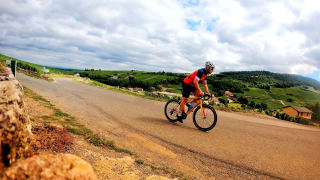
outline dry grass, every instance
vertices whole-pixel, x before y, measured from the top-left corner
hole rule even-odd
[[[60,128],[53,126],[45,124],[41,125],[33,126],[32,131],[33,135],[34,133],[33,141],[31,145],[35,151],[37,153],[41,151],[46,151],[58,153],[61,152],[67,152],[70,148],[72,144],[73,140],[73,138],[69,132],[64,128]]]

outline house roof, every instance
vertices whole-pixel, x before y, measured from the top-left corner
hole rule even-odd
[[[286,106],[283,108],[291,107],[297,111],[298,112],[312,113],[314,113],[312,111],[304,107],[292,106]]]
[[[225,91],[225,94],[230,96],[234,96],[233,95],[230,91]]]

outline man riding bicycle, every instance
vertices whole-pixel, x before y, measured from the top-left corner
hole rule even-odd
[[[195,71],[190,75],[183,80],[182,85],[183,90],[182,91],[182,97],[180,106],[179,110],[181,111],[178,113],[177,120],[182,123],[183,123],[183,119],[185,119],[187,115],[186,116],[185,110],[185,106],[188,101],[191,91],[195,96],[195,97],[192,102],[195,102],[197,98],[196,96],[204,96],[204,94],[200,88],[199,83],[200,82],[204,83],[203,84],[204,89],[207,94],[210,94],[209,91],[207,84],[207,75],[211,74],[216,66],[211,61],[207,61],[205,64],[205,68],[199,69]]]

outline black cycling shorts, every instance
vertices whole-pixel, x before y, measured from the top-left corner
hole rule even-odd
[[[194,93],[196,90],[196,88],[195,87],[190,85],[183,82],[182,83],[182,93],[183,97],[188,98],[189,98],[191,91],[194,95]]]

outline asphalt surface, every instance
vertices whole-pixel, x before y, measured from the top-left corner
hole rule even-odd
[[[73,82],[69,79],[58,79],[54,82],[49,82],[32,78],[19,73],[17,79],[25,86],[33,90],[39,94],[51,100],[60,107],[76,116],[82,117],[86,117],[87,124],[92,124],[109,132],[117,132],[120,128],[125,127],[157,139],[162,142],[175,147],[181,148],[194,155],[204,159],[203,161],[210,166],[217,164],[213,170],[219,171],[219,168],[223,168],[225,173],[227,171],[233,172],[231,176],[237,179],[242,179],[244,174],[253,179],[319,179],[320,175],[320,133],[319,129],[288,122],[242,115],[238,113],[232,113],[217,111],[218,115],[218,122],[215,128],[208,132],[202,132],[196,129],[192,121],[191,116],[182,124],[173,124],[168,122],[165,117],[163,111],[165,103],[93,87],[79,83]]]

